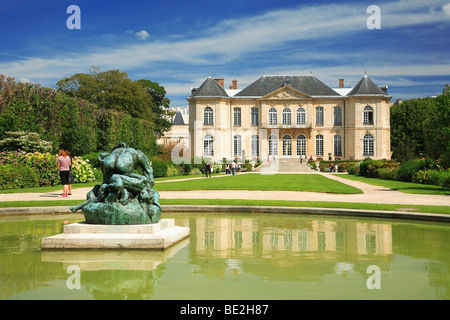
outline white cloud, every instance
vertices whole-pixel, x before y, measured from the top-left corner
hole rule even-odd
[[[138,38],[142,40],[146,40],[149,36],[150,38],[150,34],[145,30],[142,30],[136,33],[136,34]]]
[[[450,3],[447,4],[442,7],[444,13],[448,16],[450,16]]]

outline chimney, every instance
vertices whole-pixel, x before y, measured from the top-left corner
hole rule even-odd
[[[224,88],[224,79],[222,78],[216,78],[218,79],[213,79],[220,85],[221,85],[222,88]]]
[[[339,88],[342,88],[340,89],[344,88],[344,79],[339,79]]]
[[[230,89],[236,90],[238,89],[237,80],[238,79],[236,79],[232,81],[232,86],[230,86]]]

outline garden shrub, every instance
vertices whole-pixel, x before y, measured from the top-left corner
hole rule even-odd
[[[397,180],[408,182],[412,182],[414,177],[414,173],[419,171],[425,168],[426,162],[425,160],[412,160],[410,161],[404,162],[400,167],[397,172]]]
[[[388,167],[382,167],[384,168],[379,168],[376,170],[376,174],[378,178],[385,180],[396,180],[396,174],[397,170],[396,168]]]
[[[195,168],[193,168],[189,173],[189,175],[200,175],[203,173],[199,170],[201,169]]]
[[[104,151],[101,151],[97,152],[93,152],[86,154],[82,156],[82,159],[90,161],[89,162],[93,168],[100,168],[100,163],[98,157],[100,154],[106,152]]]
[[[33,169],[23,166],[19,166],[11,164],[8,164],[0,166],[0,188],[1,190],[39,187],[39,182],[37,174]]]
[[[84,183],[97,181],[92,167],[88,160],[84,160],[80,157],[76,157],[72,158],[72,172],[74,177],[75,183]]]
[[[169,165],[167,169],[167,177],[172,177],[184,175],[184,171],[182,167],[179,166]]]
[[[156,159],[150,159],[151,161],[151,165],[153,169],[153,174],[155,178],[160,177],[165,177],[167,176],[167,172],[169,165],[169,163],[168,162]]]

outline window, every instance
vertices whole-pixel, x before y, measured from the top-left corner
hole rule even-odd
[[[304,108],[301,107],[297,109],[296,115],[297,125],[302,126],[306,125],[306,113]]]
[[[251,156],[254,157],[258,157],[259,155],[259,139],[258,135],[252,135],[251,138]]]
[[[363,156],[374,156],[374,139],[372,135],[368,134],[366,134],[363,139]]]
[[[364,108],[363,115],[363,124],[366,125],[373,125],[374,123],[374,116],[373,109],[371,106],[367,106]]]
[[[273,156],[277,156],[278,154],[278,139],[275,135],[271,135],[270,137],[269,135],[269,155]]]
[[[259,109],[254,107],[252,108],[251,109],[251,126],[259,126]]]
[[[323,135],[316,135],[316,156],[323,156]]]
[[[323,107],[316,107],[316,126],[323,126],[324,124],[324,111]]]
[[[299,135],[297,138],[297,156],[306,156],[306,137],[303,135]]]
[[[213,156],[214,154],[213,141],[213,137],[210,135],[206,135],[204,138],[204,156]]]
[[[341,135],[335,135],[334,138],[334,156],[337,157],[342,157],[342,139]]]
[[[241,136],[239,135],[235,135],[234,138],[234,155],[235,157],[239,157],[241,156],[241,152],[242,148],[241,149],[242,144],[241,143]]]
[[[212,126],[213,124],[213,112],[212,108],[208,107],[204,109],[204,125],[207,126]]]
[[[289,135],[285,135],[282,140],[283,152],[283,156],[292,156],[292,143],[291,138]]]
[[[234,108],[234,126],[241,126],[241,108]]]
[[[334,125],[337,126],[342,126],[342,108],[340,106],[336,106],[335,108],[334,106]]]
[[[290,126],[292,121],[291,116],[291,110],[289,108],[285,108],[282,112],[282,124],[285,125]]]
[[[271,108],[269,111],[269,126],[276,126],[277,124],[277,112],[275,108]]]

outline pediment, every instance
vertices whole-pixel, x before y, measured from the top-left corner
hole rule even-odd
[[[311,99],[312,97],[296,89],[295,89],[288,85],[286,85],[270,93],[263,97],[262,98],[262,99],[267,100],[298,100]]]

